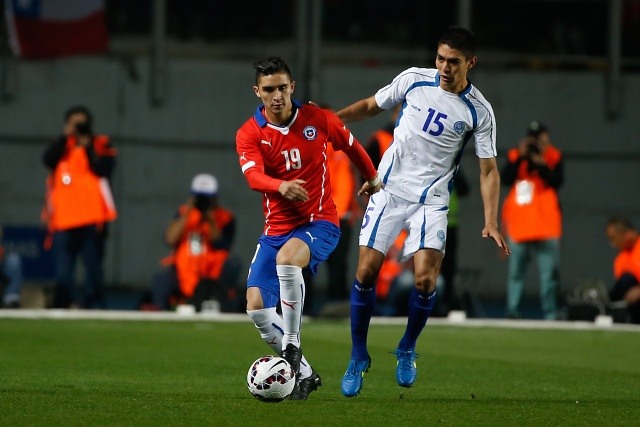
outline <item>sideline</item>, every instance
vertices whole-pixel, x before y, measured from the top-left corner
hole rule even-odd
[[[154,312],[127,310],[97,310],[57,309],[1,309],[0,314],[0,319],[36,319],[71,320],[88,319],[92,320],[137,321],[198,321],[221,322],[249,322],[248,315],[241,313],[220,313],[212,312],[191,313],[169,312]],[[447,318],[430,318],[428,325],[433,326],[451,326],[485,328],[542,329],[623,331],[640,333],[640,325],[618,323],[579,321],[514,320],[510,319],[473,319],[457,316]],[[376,316],[371,319],[371,324],[390,325],[406,325],[406,317],[380,317]],[[349,318],[311,318],[305,317],[305,322],[311,322],[320,321],[324,322],[349,323]]]

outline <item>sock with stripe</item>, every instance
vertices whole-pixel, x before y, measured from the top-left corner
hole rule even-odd
[[[351,355],[352,359],[361,360],[367,360],[369,356],[367,349],[367,338],[370,321],[375,309],[376,296],[374,287],[366,288],[355,278],[351,291],[351,328],[352,348]]]
[[[436,295],[436,290],[429,293],[421,293],[414,287],[411,292],[409,300],[409,309],[407,325],[404,335],[400,341],[398,349],[403,350],[414,350],[418,337],[424,328],[435,303]]]

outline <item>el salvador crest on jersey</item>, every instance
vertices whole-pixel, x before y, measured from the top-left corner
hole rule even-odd
[[[460,135],[464,132],[465,128],[465,125],[463,121],[456,121],[454,124],[454,129],[457,134]]]
[[[314,140],[317,136],[317,129],[313,126],[309,125],[304,128],[303,133],[305,138],[310,141]]]

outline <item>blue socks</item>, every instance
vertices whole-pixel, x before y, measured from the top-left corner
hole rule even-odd
[[[367,348],[367,338],[370,321],[375,309],[376,296],[374,287],[366,288],[355,278],[353,284],[351,291],[351,329],[352,347],[351,358],[357,360],[369,360]]]
[[[374,287],[367,288],[355,279],[351,291],[351,333],[352,345],[351,358],[357,360],[369,360],[369,355],[367,349],[367,338],[370,321],[375,309],[376,297]],[[398,349],[403,350],[413,350],[420,334],[424,328],[435,303],[436,290],[430,293],[421,293],[414,287],[411,292],[409,300],[409,309],[408,320],[405,332],[399,344]]]
[[[409,300],[409,309],[408,320],[405,333],[399,344],[398,349],[403,350],[414,350],[418,337],[424,328],[435,303],[436,290],[430,293],[421,293],[414,287],[411,292]]]

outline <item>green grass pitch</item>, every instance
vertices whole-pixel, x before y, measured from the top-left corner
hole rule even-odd
[[[302,343],[305,354],[322,377],[323,386],[307,400],[265,404],[251,397],[246,386],[246,371],[256,358],[271,352],[248,319],[244,322],[11,319],[0,319],[0,426],[130,425],[223,426],[299,425],[304,426],[506,425],[599,426],[640,424],[640,332],[593,330],[529,330],[486,327],[474,328],[444,325],[427,325],[418,343],[418,378],[413,389],[399,388],[395,382],[395,358],[392,353],[404,329],[396,325],[372,325],[369,340],[373,364],[358,398],[344,398],[340,391],[340,381],[349,358],[349,322],[313,321],[303,324]]]

